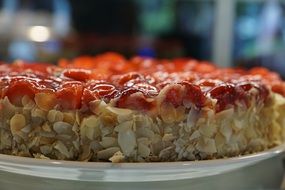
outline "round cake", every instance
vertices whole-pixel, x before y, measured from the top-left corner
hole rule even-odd
[[[117,53],[108,53],[92,57],[79,57],[72,60],[60,60],[57,65],[38,63],[34,64],[17,61],[11,64],[0,64],[0,87],[1,91],[0,108],[0,153],[45,159],[88,161],[135,162],[174,161],[212,159],[242,155],[264,150],[282,143],[285,135],[284,131],[285,117],[285,84],[277,74],[264,68],[254,68],[249,70],[226,68],[219,68],[211,63],[189,59],[162,60],[140,57],[135,57],[127,59]]]

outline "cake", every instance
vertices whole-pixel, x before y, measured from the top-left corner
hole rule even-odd
[[[0,85],[1,89],[0,110],[0,153],[12,155],[48,159],[83,161],[140,162],[176,161],[213,159],[243,155],[261,151],[281,144],[285,135],[284,130],[285,84],[277,74],[261,67],[248,70],[236,68],[220,68],[208,62],[182,58],[170,60],[163,60],[140,57],[135,57],[127,59],[117,53],[107,53],[93,57],[83,56],[70,60],[60,59],[57,65],[38,63],[33,64],[17,61],[11,64],[0,64]]]

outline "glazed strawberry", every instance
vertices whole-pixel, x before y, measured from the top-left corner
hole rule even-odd
[[[113,52],[108,52],[103,54],[102,54],[95,57],[95,58],[98,62],[102,62],[105,61],[117,63],[118,62],[124,62],[125,60],[125,58],[121,55],[117,53]]]
[[[215,79],[201,79],[197,81],[194,81],[194,84],[199,86],[201,90],[204,94],[208,94],[206,93],[214,88],[214,87],[219,85],[223,83],[221,80]]]
[[[280,83],[276,82],[277,83],[272,84],[272,91],[282,95],[285,96],[285,83],[281,83],[280,81]]]
[[[249,83],[245,83],[243,84],[238,84],[237,86],[241,88],[245,91],[248,91],[253,88],[253,85]]]
[[[132,84],[132,88],[136,89],[142,92],[148,97],[154,97],[158,95],[158,89],[153,85],[149,84],[145,82],[143,83],[142,81],[141,83],[137,83],[133,85]]]
[[[132,71],[132,65],[128,64],[126,64],[126,61],[124,57],[116,53],[109,52],[95,57],[82,56],[74,59],[71,61],[67,61],[69,60],[62,59],[59,61],[59,65],[63,68],[71,68],[86,69],[95,70],[100,73],[103,74],[105,73],[110,74],[117,74],[123,71]]]
[[[105,101],[108,102],[119,95],[119,92],[114,85],[106,83],[107,82],[90,82],[90,83],[86,85],[83,92],[82,101],[85,104],[87,104],[92,101],[100,99]]]
[[[171,104],[175,107],[177,107],[181,105],[182,105],[183,101],[183,90],[181,85],[175,84],[174,85],[170,85],[165,93],[166,93],[165,95],[165,99],[162,101],[170,103]]]
[[[54,69],[52,68],[56,67],[50,64],[42,63],[27,63],[21,62],[17,62],[11,65],[11,67],[12,71],[19,72],[23,72],[29,70],[34,72],[38,72],[46,74],[48,74],[50,69]]]
[[[245,94],[246,93],[251,93],[250,91],[253,89],[255,89],[256,92],[254,92],[259,101],[263,101],[266,100],[269,94],[269,89],[263,84],[260,81],[252,80],[251,81],[247,80],[248,81],[243,81],[236,83],[236,89],[238,88],[242,88]]]
[[[3,96],[8,96],[9,99],[17,105],[21,105],[21,98],[26,95],[32,99],[33,99],[36,93],[42,92],[46,92],[53,93],[55,90],[59,85],[60,81],[56,80],[51,77],[46,77],[45,75],[37,73],[38,74],[29,73],[21,74],[14,72],[13,72],[8,75],[7,75],[0,78],[1,83],[2,95]]]
[[[186,101],[190,102],[200,108],[204,106],[206,102],[206,98],[199,86],[192,84],[191,83],[187,81],[182,81],[184,82],[179,83],[185,87],[184,91],[183,101],[188,102]]]
[[[216,111],[218,112],[224,110],[228,105],[232,105],[235,103],[236,97],[236,91],[233,85],[227,84],[223,84],[213,88],[209,93],[212,98],[217,99],[217,106]]]
[[[127,63],[127,60],[121,55],[116,53],[110,52],[104,54],[97,56],[96,56],[94,61],[97,63],[98,67],[99,68],[110,71],[110,73],[115,74],[130,72],[135,70],[132,64]]]
[[[81,99],[83,92],[83,86],[81,82],[73,81],[68,81],[63,83],[56,93],[56,96],[58,103],[62,109],[79,109],[81,106]]]
[[[145,57],[133,57],[130,61],[130,65],[134,66],[133,67],[133,71],[138,71],[144,74],[151,74],[155,69],[155,71],[163,69],[163,66],[157,60]]]
[[[256,67],[254,68],[253,68],[249,71],[251,74],[256,75],[266,76],[271,72],[267,69],[262,67]]]
[[[124,90],[123,90],[120,97],[119,97],[117,101],[116,106],[120,108],[125,108],[143,111],[147,111],[152,109],[154,106],[155,105],[153,101],[151,101],[147,100],[147,97],[142,90],[132,88],[128,88]]]
[[[125,86],[130,87],[137,83],[139,83],[145,81],[144,76],[140,74],[135,72],[133,72],[126,74],[112,77],[111,81],[112,80],[113,80],[117,86],[121,87]]]
[[[216,67],[212,64],[210,64],[206,62],[202,63],[204,62],[201,63],[196,65],[193,70],[200,73],[208,73],[212,72],[216,70]]]
[[[220,80],[206,79],[202,79],[198,81],[197,80],[197,84],[200,86],[205,87],[215,87],[217,85],[222,83],[222,81]]]
[[[22,104],[22,99],[24,96],[28,96],[29,98],[34,99],[35,93],[37,93],[38,92],[37,85],[34,81],[22,80],[15,80],[10,83],[8,88],[7,89],[4,93],[4,96],[7,96],[11,102],[12,103],[18,106],[21,106]]]
[[[59,61],[58,65],[63,68],[78,68],[87,69],[91,69],[96,67],[96,65],[94,65],[94,58],[92,58],[88,56],[82,56],[77,58],[76,58],[71,61],[69,61],[65,59],[63,59],[59,60]]]
[[[176,71],[175,65],[169,60],[161,60],[160,62],[162,65],[162,67],[157,69],[158,70],[165,71],[171,73]]]
[[[183,58],[177,58],[173,60],[174,68],[175,68],[175,72],[184,71],[186,71],[192,68],[192,66],[193,65],[189,64],[188,65],[189,59]]]
[[[91,77],[91,72],[90,70],[78,69],[67,69],[62,72],[63,76],[67,77],[74,80],[81,81],[88,81]]]

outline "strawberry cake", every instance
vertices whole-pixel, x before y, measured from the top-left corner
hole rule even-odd
[[[285,98],[285,84],[277,74],[264,68],[254,68],[249,70],[228,68],[219,68],[211,63],[188,59],[163,60],[139,57],[127,59],[117,53],[108,53],[92,57],[79,57],[72,60],[59,60],[57,65],[39,63],[33,64],[17,61],[12,64],[0,64],[0,153],[12,155],[48,159],[87,161],[135,162],[176,161],[212,159],[237,156],[265,150],[274,146],[281,144],[284,138]]]

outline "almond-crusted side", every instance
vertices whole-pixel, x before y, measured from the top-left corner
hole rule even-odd
[[[128,109],[116,108],[111,103],[107,104],[103,101],[94,101],[90,103],[90,113],[84,114],[78,110],[74,111],[59,111],[56,106],[49,107],[40,100],[33,101],[27,97],[22,98],[22,107],[17,107],[11,104],[7,97],[0,100],[0,149],[1,153],[38,158],[68,160],[93,161],[132,162],[167,161],[190,160],[210,159],[240,155],[263,150],[279,144],[283,141],[285,134],[283,127],[285,123],[284,116],[285,98],[272,92],[265,104],[253,102],[249,108],[238,102],[228,109],[217,113],[213,109],[206,107],[199,109],[194,106],[186,108],[182,106],[176,108],[169,104],[159,104],[158,113],[152,115]],[[45,98],[45,93],[35,97]],[[215,106],[215,101],[211,99],[213,106]]]
[[[49,158],[56,159],[63,159],[74,160],[78,158],[79,152],[79,123],[76,117],[77,112],[61,112],[55,109],[45,110],[34,101],[25,96],[22,99],[22,107],[16,107],[10,103],[7,97],[0,100],[0,104],[2,108],[0,112],[1,120],[0,132],[1,136],[0,141],[0,151],[3,153],[7,153],[21,156],[32,157],[35,155],[41,154]]]

